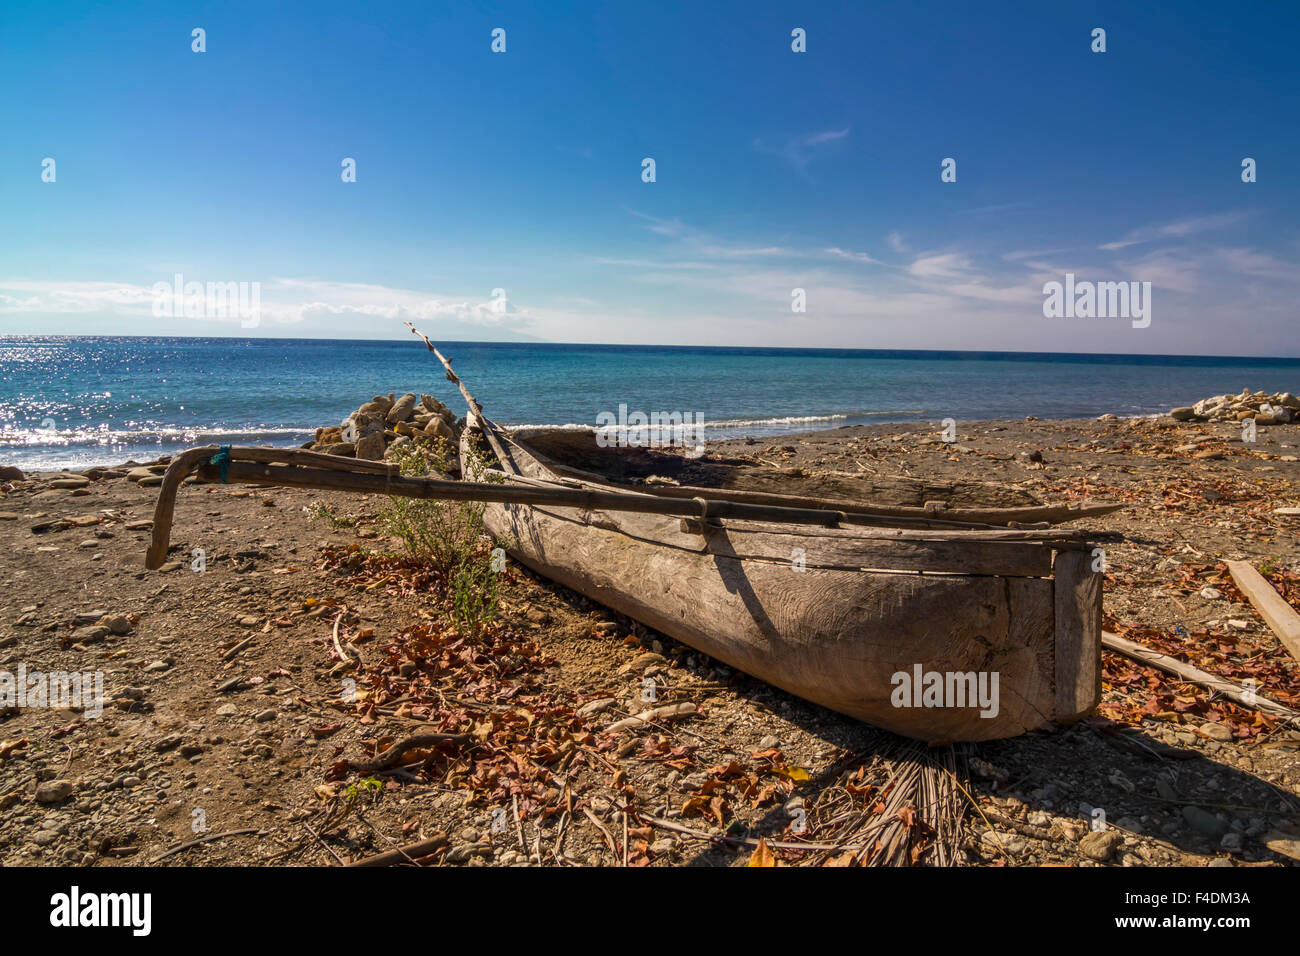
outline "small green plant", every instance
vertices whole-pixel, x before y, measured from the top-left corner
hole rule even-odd
[[[483,524],[484,503],[395,498],[379,509],[377,525],[381,531],[399,539],[411,558],[434,569],[449,583],[456,570],[473,560],[483,548],[482,539],[486,534]],[[452,470],[453,459],[450,447],[443,439],[432,442],[406,443],[391,451],[391,457],[404,477],[442,476]]]
[[[491,539],[483,523],[486,503],[394,498],[380,509],[377,523],[380,531],[400,539],[409,557],[431,568],[440,576],[453,619],[476,634],[498,617],[500,596],[499,573],[493,566]],[[390,459],[398,464],[401,475],[408,477],[444,476],[453,470],[455,459],[450,445],[440,438],[433,441],[404,443],[390,452]],[[466,480],[499,480],[487,475],[481,458],[471,454]]]
[[[497,618],[500,606],[499,573],[492,568],[490,559],[476,559],[456,569],[449,583],[448,592],[453,619],[475,633],[481,632],[483,628]]]
[[[344,795],[347,807],[351,807],[366,792],[378,794],[382,792],[383,786],[382,782],[376,778],[371,777],[357,781],[346,788]]]
[[[335,529],[355,526],[355,520],[349,516],[341,515],[331,506],[323,502],[316,502],[308,507],[309,519],[313,521],[326,521]]]
[[[1273,574],[1277,569],[1272,557],[1266,557],[1261,560],[1259,564],[1259,571],[1261,575],[1267,577]]]

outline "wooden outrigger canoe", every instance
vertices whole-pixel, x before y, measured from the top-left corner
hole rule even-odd
[[[483,520],[512,557],[542,575],[744,672],[826,707],[901,734],[927,740],[985,740],[1013,736],[1044,725],[1071,722],[1093,710],[1100,697],[1101,583],[1088,537],[1070,531],[968,530],[780,524],[489,502]],[[510,482],[601,491],[609,486],[558,474],[527,446],[483,419],[481,433],[502,451],[496,462]],[[975,699],[980,682],[998,696],[993,707],[958,698],[957,689]],[[469,470],[475,429],[467,428],[462,443],[463,467]]]
[[[172,460],[160,490],[147,566],[157,569],[167,557],[176,491],[195,469],[204,479],[485,502],[485,526],[519,563],[716,659],[807,700],[906,736],[934,742],[994,740],[1077,719],[1092,711],[1100,699],[1101,585],[1094,545],[1115,536],[1051,527],[1050,523],[1114,510],[1115,505],[1068,509],[1027,503],[1005,508],[978,501],[882,505],[761,490],[666,486],[632,487],[548,456],[573,445],[572,434],[548,443],[547,435],[515,436],[491,422],[440,353],[425,339],[470,408],[460,442],[462,481],[402,477],[390,463],[357,461],[300,450],[207,447],[189,450]]]
[[[500,502],[486,504],[484,523],[510,555],[528,568],[738,669],[818,704],[900,734],[929,741],[975,741],[1008,737],[1051,724],[1072,722],[1092,711],[1100,699],[1101,576],[1093,570],[1095,535],[1060,529],[1027,530],[971,526],[956,528],[913,514],[866,519],[871,506],[849,515],[837,526],[666,515]],[[496,477],[521,486],[579,489],[594,493],[628,489],[551,460],[537,449],[546,436],[513,438],[489,419],[447,366],[470,406],[460,444],[463,475],[481,467],[485,456]],[[785,507],[825,510],[826,500],[780,496]],[[848,524],[859,515],[873,525]],[[1027,513],[1014,507],[1008,522]]]

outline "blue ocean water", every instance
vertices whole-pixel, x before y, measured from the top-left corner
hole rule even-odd
[[[699,414],[707,424],[706,437],[764,436],[851,424],[920,420],[1095,416],[1109,411],[1122,416],[1154,414],[1213,394],[1251,389],[1300,391],[1300,360],[1006,353],[669,347],[538,344],[439,343],[490,417],[505,424],[594,425],[601,412],[633,411]],[[0,462],[35,470],[149,459],[193,445],[222,442],[297,446],[321,425],[334,424],[375,393],[428,392],[462,413],[464,402],[420,341],[0,336]]]

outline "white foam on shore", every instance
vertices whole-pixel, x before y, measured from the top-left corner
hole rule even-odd
[[[278,438],[291,439],[314,434],[314,429],[304,427],[232,426],[214,425],[198,428],[173,426],[133,429],[111,429],[106,426],[69,429],[0,429],[0,446],[38,447],[120,445],[140,445],[185,442],[211,442],[226,439],[259,438]]]
[[[843,420],[861,415],[877,415],[894,414],[894,412],[856,412],[851,414],[843,413],[823,415],[775,417],[771,418],[707,420],[701,422],[702,428],[729,428],[751,426],[796,425]],[[575,431],[596,431],[597,425],[577,423],[553,424],[544,424],[529,423],[516,425],[507,425],[514,433],[534,433],[542,431],[570,430]],[[905,411],[898,414],[911,414]]]

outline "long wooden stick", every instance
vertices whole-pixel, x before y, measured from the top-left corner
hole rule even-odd
[[[231,836],[256,833],[262,832],[257,828],[245,828],[211,834],[173,846],[150,860],[150,864],[155,864],[179,852],[192,847]]]
[[[1103,647],[1159,669],[1185,680],[1215,691],[1246,706],[1276,717],[1292,720],[1300,717],[1300,712],[1263,697],[1233,682],[1215,676],[1169,656],[1103,630],[1101,643]]]
[[[967,524],[974,523],[1006,525],[1012,523],[1029,524],[1043,522],[1054,524],[1106,515],[1125,509],[1125,504],[1038,505],[1001,508],[928,508],[909,506],[891,506],[857,502],[843,502],[836,499],[816,499],[822,506],[852,513],[871,514],[884,517],[915,518],[929,518]],[[690,486],[660,486],[646,486],[646,492],[669,497],[694,497],[704,492],[717,499],[777,505],[800,499],[797,495],[724,489],[706,489]]]
[[[1038,505],[1001,508],[933,508],[910,506],[890,506],[833,499],[811,499],[797,495],[734,489],[719,489],[677,485],[648,485],[635,487],[637,491],[664,497],[691,498],[705,496],[713,499],[782,506],[789,506],[794,502],[816,502],[819,507],[851,513],[871,514],[875,516],[945,520],[954,523],[978,523],[1006,525],[1010,523],[1063,522],[1106,515],[1124,509],[1125,504],[1092,504]],[[533,451],[533,455],[558,474],[608,483],[606,476],[564,465]]]
[[[430,854],[440,847],[448,845],[448,836],[439,834],[424,840],[348,863],[347,867],[381,867],[406,863]]]
[[[614,510],[711,520],[724,518],[833,527],[843,524],[869,527],[890,524],[892,519],[809,508],[790,508],[703,499],[667,499],[641,494],[488,482],[453,481],[385,474],[347,472],[274,463],[279,449],[229,448],[229,463],[219,466],[210,462],[212,446],[186,451],[175,458],[166,472],[155,511],[152,540],[145,566],[155,570],[164,563],[169,546],[176,494],[181,482],[193,469],[208,481],[312,488],[416,498],[576,508],[586,511]],[[1026,541],[1062,547],[1081,546],[1096,537],[1077,531],[1017,531],[978,527],[957,531],[878,529],[879,536],[946,540],[958,537],[971,540]],[[263,461],[249,463],[250,452]]]
[[[417,336],[423,340],[427,348],[438,359],[445,369],[447,379],[457,385],[469,408],[470,419],[482,420],[482,407],[473,397],[451,367],[450,360],[445,357],[441,353],[425,335],[418,330],[408,321],[403,323]]]
[[[487,441],[498,460],[504,463],[508,460],[509,454],[497,435],[497,427],[482,414],[482,406],[473,396],[452,368],[450,360],[443,355],[424,334],[420,332],[409,322],[405,322],[410,331],[423,340],[427,348],[440,361],[446,372],[446,378],[457,386],[468,406],[466,426],[479,429]]]
[[[1236,585],[1260,614],[1294,659],[1300,660],[1300,616],[1250,563],[1243,561],[1227,561],[1227,567]]]

